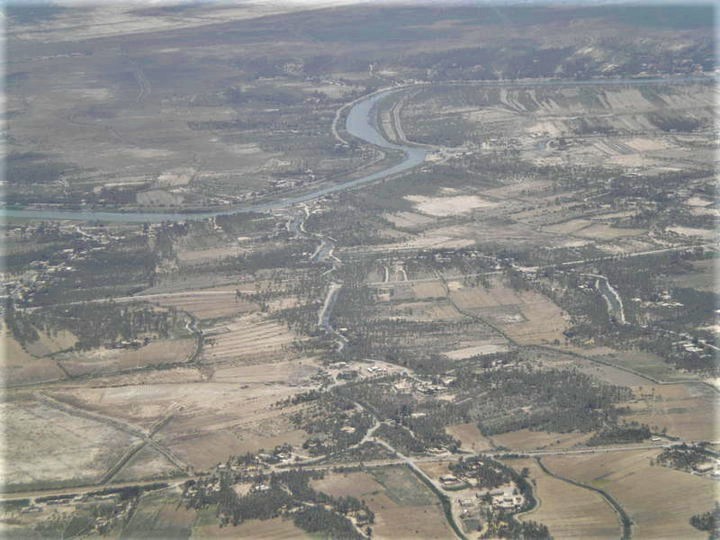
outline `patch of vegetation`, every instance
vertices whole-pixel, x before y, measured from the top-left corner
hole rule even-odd
[[[375,431],[375,435],[389,443],[394,448],[406,455],[411,454],[422,453],[426,448],[425,444],[414,437],[408,429],[400,425],[391,425],[383,424]]]
[[[190,480],[185,483],[183,499],[187,508],[201,509],[216,505],[218,518],[221,526],[231,525],[236,526],[247,520],[254,519],[264,520],[291,514],[296,525],[323,538],[361,538],[347,516],[362,516],[362,520],[370,524],[374,522],[374,514],[364,503],[353,497],[333,497],[313,489],[309,484],[309,480],[322,478],[323,473],[294,470],[266,475],[261,474],[242,479],[254,481],[255,487],[245,495],[238,495],[232,486],[243,474],[226,470],[198,480]]]
[[[69,166],[59,162],[52,161],[49,156],[35,152],[27,152],[25,153],[12,153],[8,155],[5,161],[6,166],[5,177],[9,184],[32,185],[56,182],[61,178],[63,174],[69,170]]]
[[[622,424],[605,428],[596,433],[587,441],[587,445],[592,446],[596,446],[629,443],[638,443],[646,440],[651,437],[651,433],[650,428],[646,425],[642,425],[635,422],[626,424]]]
[[[345,517],[321,507],[315,506],[296,512],[293,517],[293,523],[300,528],[310,533],[315,537],[326,539],[333,539],[337,538],[350,539],[360,539],[364,538],[355,528],[350,521]]]
[[[716,505],[714,510],[699,514],[693,515],[690,519],[690,524],[698,530],[709,533],[709,539],[714,540],[720,538],[720,506]]]
[[[303,443],[303,447],[312,455],[319,456],[338,452],[360,442],[367,431],[373,424],[372,416],[363,411],[358,411],[354,404],[342,398],[323,397],[325,398],[312,401],[308,407],[292,416],[293,423],[309,433],[310,437]]]
[[[588,432],[616,422],[621,412],[614,404],[629,399],[631,392],[627,388],[606,384],[574,370],[542,369],[521,366],[506,369],[476,372],[469,369],[460,370],[455,383],[466,395],[475,397],[464,407],[466,416],[477,421],[482,432],[489,435],[524,429],[565,433],[576,430]],[[563,392],[558,392],[557,388],[563,388]]]
[[[664,449],[660,455],[654,461],[659,465],[689,472],[693,471],[697,466],[710,460],[711,456],[703,449],[697,446],[690,446],[684,443],[681,445]]]
[[[449,465],[450,470],[459,477],[476,479],[478,488],[494,488],[512,481],[518,476],[514,470],[491,458],[483,457],[474,457],[467,459],[461,459],[458,463]]]

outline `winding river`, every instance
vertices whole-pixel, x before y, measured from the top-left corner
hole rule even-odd
[[[385,139],[377,127],[377,116],[375,106],[383,99],[395,93],[403,91],[403,86],[378,91],[363,98],[353,104],[346,119],[346,129],[351,136],[384,149],[400,151],[404,154],[403,159],[385,169],[357,178],[317,188],[308,192],[262,203],[243,205],[220,210],[194,213],[118,212],[71,210],[60,210],[39,208],[31,209],[0,208],[0,218],[29,218],[34,219],[142,223],[170,221],[201,220],[217,216],[253,212],[266,212],[285,208],[330,194],[377,181],[414,168],[425,160],[428,151],[419,147],[395,144]],[[625,85],[632,86],[651,84],[680,84],[690,82],[717,82],[715,77],[689,75],[665,78],[588,80],[574,81],[551,80],[537,81],[520,81],[450,82],[446,84],[516,87],[541,86]]]
[[[346,121],[346,128],[349,134],[361,140],[387,150],[403,151],[404,156],[402,160],[389,167],[361,177],[326,186],[304,193],[268,202],[235,207],[221,210],[194,213],[116,212],[44,209],[18,209],[4,208],[0,209],[0,219],[13,218],[31,218],[35,219],[139,223],[153,223],[168,221],[200,220],[218,216],[252,212],[265,212],[277,210],[319,198],[326,195],[380,180],[415,167],[424,161],[428,151],[421,148],[395,144],[386,140],[377,128],[376,104],[400,89],[387,89],[370,95],[354,104],[349,111]]]

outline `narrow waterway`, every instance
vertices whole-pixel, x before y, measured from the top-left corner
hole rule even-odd
[[[0,218],[29,218],[34,219],[142,223],[153,223],[167,221],[201,220],[217,216],[253,212],[265,212],[285,208],[330,194],[377,181],[414,168],[425,160],[428,151],[419,147],[397,144],[387,141],[377,127],[377,116],[375,107],[379,101],[394,93],[401,92],[409,87],[398,87],[379,91],[369,95],[352,106],[346,119],[346,130],[352,136],[384,149],[400,151],[405,155],[401,161],[382,170],[357,178],[322,187],[308,192],[267,202],[233,207],[222,210],[194,213],[114,212],[73,210],[0,208]],[[623,85],[634,86],[656,84],[679,84],[691,82],[708,83],[714,81],[715,77],[701,76],[684,76],[680,77],[638,79],[618,79],[573,81],[553,80],[448,82],[447,85],[464,85],[518,87],[544,86]]]
[[[235,207],[222,210],[194,213],[115,212],[47,209],[20,209],[4,208],[0,209],[0,218],[29,218],[47,220],[63,220],[137,223],[154,223],[168,221],[200,220],[218,216],[254,212],[265,212],[282,209],[319,198],[329,194],[342,191],[383,179],[411,169],[422,163],[428,152],[421,148],[395,144],[386,140],[377,128],[377,115],[376,106],[379,101],[401,90],[397,89],[388,89],[370,95],[352,106],[346,120],[346,128],[349,134],[361,140],[387,150],[401,151],[404,157],[398,162],[386,168],[367,175],[319,188],[305,193],[283,198],[268,202]]]

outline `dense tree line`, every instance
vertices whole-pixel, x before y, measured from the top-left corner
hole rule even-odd
[[[641,442],[650,438],[652,434],[649,427],[646,425],[635,422],[631,423],[609,426],[602,429],[593,435],[586,443],[590,446],[594,446]]]
[[[697,529],[709,533],[709,540],[717,540],[720,536],[720,506],[716,504],[715,508],[711,511],[695,515],[690,518],[690,524]]]
[[[664,466],[686,471],[692,471],[696,466],[709,460],[710,456],[702,448],[695,446],[690,446],[684,443],[676,447],[665,448],[655,460],[657,464]]]
[[[228,525],[236,526],[247,520],[254,519],[264,520],[285,515],[292,515],[296,525],[311,533],[317,533],[332,538],[356,538],[360,536],[347,517],[349,514],[362,515],[365,522],[371,525],[374,521],[374,515],[364,502],[350,496],[344,497],[333,497],[315,490],[310,486],[309,481],[314,478],[322,478],[323,473],[294,470],[257,476],[254,480],[266,487],[262,490],[255,490],[241,496],[233,488],[236,476],[227,470],[223,473],[185,482],[183,499],[187,508],[201,509],[213,505],[217,505],[217,513],[221,526]],[[317,508],[322,511],[311,510]]]
[[[568,432],[575,430],[588,431],[616,422],[620,412],[615,404],[630,398],[632,394],[629,389],[603,383],[576,370],[540,369],[523,366],[494,370],[477,371],[466,368],[458,370],[455,385],[471,399],[465,403],[463,413],[469,419],[477,421],[480,428],[486,434],[502,433],[526,428],[545,431]]]

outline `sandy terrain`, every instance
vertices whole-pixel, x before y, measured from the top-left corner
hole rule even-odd
[[[470,342],[462,344],[468,346],[443,353],[445,356],[452,360],[460,360],[469,358],[475,356],[479,356],[493,354],[507,351],[508,347],[506,343],[499,343],[487,342],[470,345]]]
[[[462,195],[446,197],[430,197],[415,195],[409,195],[404,198],[414,203],[418,211],[425,214],[437,217],[443,217],[471,212],[473,210],[479,208],[490,208],[496,206],[496,203],[481,198],[475,195]]]
[[[43,404],[27,402],[0,404],[0,416],[4,425],[7,444],[4,464],[0,469],[2,473],[0,481],[3,485],[46,486],[97,481],[123,453],[140,440],[115,428],[96,421],[69,414]]]

